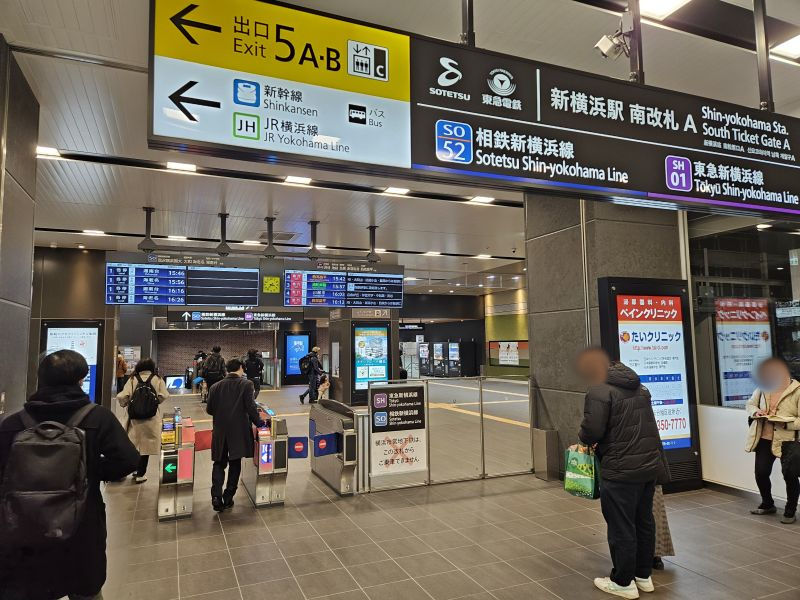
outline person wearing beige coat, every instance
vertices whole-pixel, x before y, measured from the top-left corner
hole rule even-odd
[[[760,388],[755,390],[747,404],[746,410],[751,421],[745,451],[755,453],[755,477],[762,499],[761,504],[750,513],[758,515],[774,514],[777,510],[771,493],[771,482],[770,478],[775,459],[782,457],[782,443],[796,441],[800,425],[800,383],[792,379],[787,364],[782,359],[773,357],[762,362],[757,369],[757,380],[760,384]],[[795,477],[786,479],[787,501],[781,522],[787,524],[793,523],[796,519],[795,514],[800,493],[800,480]]]
[[[161,426],[162,414],[160,407],[152,418],[144,420],[130,419],[126,409],[123,424],[130,439],[142,456],[137,470],[134,476],[136,483],[142,483],[147,480],[146,472],[150,455],[158,455],[161,448]],[[121,392],[115,397],[121,407],[127,408],[134,391],[138,385],[136,374],[143,382],[147,382],[156,370],[155,364],[152,359],[144,359],[137,363],[133,376],[129,378]],[[158,398],[159,404],[163,403],[170,395],[163,379],[155,375],[151,382]]]

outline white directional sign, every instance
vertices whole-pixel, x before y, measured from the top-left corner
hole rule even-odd
[[[258,152],[268,157],[273,152],[407,168],[411,167],[410,130],[409,37],[266,2],[251,0],[194,0],[155,0],[152,18],[153,36],[151,80],[152,100],[151,143],[175,146],[186,140],[210,145],[219,150]]]

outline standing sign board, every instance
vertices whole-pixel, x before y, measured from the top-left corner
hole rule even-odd
[[[269,3],[247,0],[197,0],[152,0],[152,62],[150,70],[152,97],[151,145],[166,145],[186,140],[222,150],[296,154],[308,157],[403,167],[410,167],[409,36]]]
[[[753,379],[754,370],[759,363],[772,355],[772,338],[769,314],[769,301],[765,298],[717,298],[716,303],[716,347],[719,376],[721,405],[727,407],[744,408],[757,385]]]
[[[467,175],[490,187],[497,184],[557,190],[609,198],[624,196],[648,202],[727,208],[800,218],[799,121],[794,118],[408,34],[396,32],[268,0],[151,0],[150,147],[193,151],[226,157],[299,163],[342,170],[364,170],[389,176],[429,175],[462,183]]]
[[[702,484],[699,459],[699,445],[697,437],[694,369],[688,288],[685,281],[626,278],[602,278],[598,280],[599,292],[601,337],[602,344],[614,360],[618,360],[635,371],[651,395],[652,407],[668,462],[671,467],[671,488],[693,488]]]
[[[423,385],[392,385],[370,385],[369,396],[370,424],[370,476],[403,474],[427,470],[427,446],[425,389]]]
[[[89,368],[89,372],[82,382],[82,388],[92,402],[98,403],[102,401],[103,331],[103,321],[99,320],[95,321],[50,320],[42,322],[42,331],[40,345],[40,351],[47,355],[60,350],[74,350],[84,357]]]

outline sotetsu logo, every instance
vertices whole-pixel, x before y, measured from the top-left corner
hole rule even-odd
[[[470,94],[442,88],[450,88],[462,80],[464,74],[460,71],[457,60],[447,57],[441,57],[438,64],[444,69],[438,77],[437,84],[442,87],[430,86],[429,91],[430,95],[441,96],[466,101],[470,100]]]

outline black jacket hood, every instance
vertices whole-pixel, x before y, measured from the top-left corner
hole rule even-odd
[[[89,398],[80,386],[76,384],[63,386],[41,387],[31,396],[25,405],[25,409],[37,420],[53,420],[66,421],[76,410],[90,402]]]
[[[640,378],[634,371],[622,363],[616,362],[609,367],[607,379],[607,384],[620,388],[632,390],[638,389],[640,385]]]

